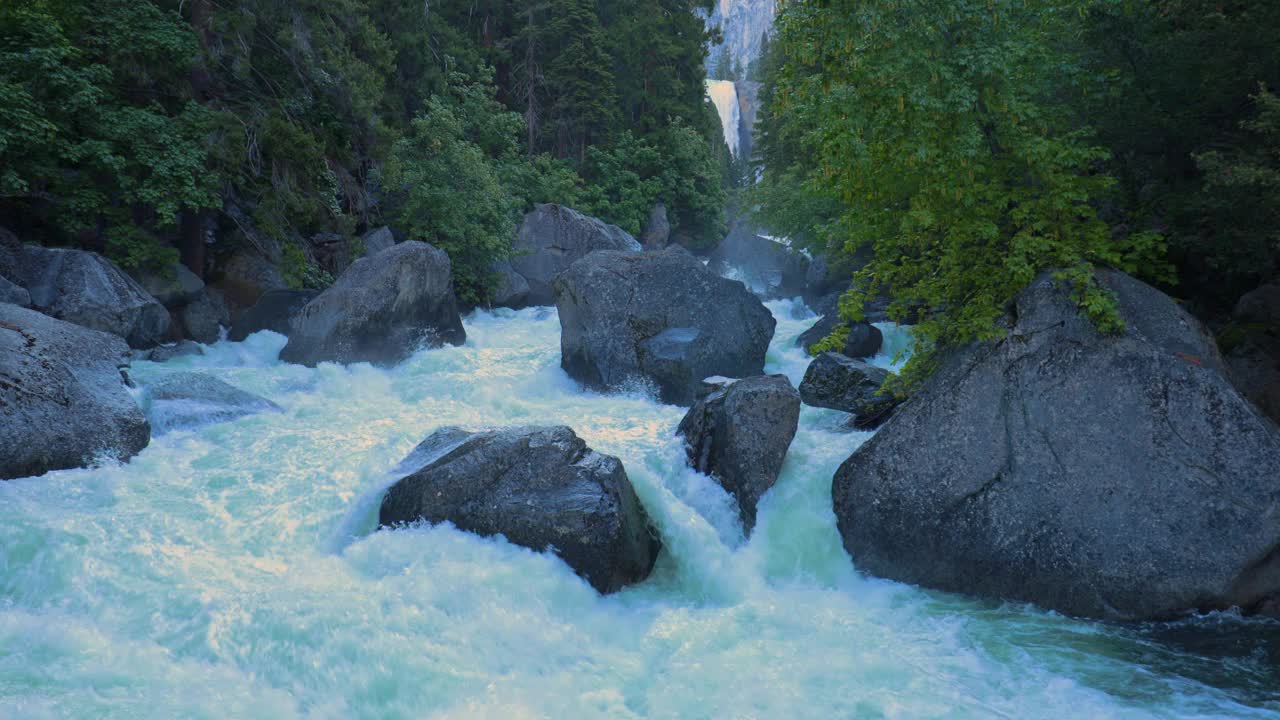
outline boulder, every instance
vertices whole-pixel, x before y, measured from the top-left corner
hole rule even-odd
[[[502,261],[494,265],[493,271],[498,277],[490,304],[491,307],[503,307],[515,309],[519,309],[527,306],[530,288],[528,282],[518,273],[514,269],[509,261]]]
[[[206,285],[198,276],[181,263],[172,263],[161,270],[141,269],[134,272],[133,276],[144,289],[148,293],[168,309],[175,309],[197,299]]]
[[[383,226],[368,232],[362,238],[363,250],[363,257],[370,257],[390,248],[396,244],[395,238],[392,231],[389,227]]]
[[[556,282],[555,289],[561,327],[562,366],[570,376],[597,390],[618,390],[643,384],[655,387],[662,402],[691,406],[702,378],[717,375],[744,377],[762,374],[765,355],[776,324],[772,314],[741,283],[719,277],[686,252],[668,251],[639,253],[596,251],[573,264]]]
[[[151,434],[148,423],[127,389],[120,369],[127,364],[129,349],[120,337],[71,324],[12,304],[0,304],[0,480],[40,475],[55,470],[87,466],[105,455],[127,460],[147,446]]]
[[[802,295],[806,287],[806,277],[810,264],[809,258],[785,244],[756,233],[746,219],[739,219],[733,225],[725,238],[712,254],[712,262],[718,266],[736,269],[750,288],[766,298],[791,297]]]
[[[187,337],[200,343],[209,344],[217,342],[221,336],[222,328],[230,325],[230,314],[221,292],[213,288],[206,288],[198,294],[196,299],[185,306],[179,312]]]
[[[640,245],[631,235],[618,227],[559,205],[542,204],[525,216],[513,245],[514,255],[511,260],[512,268],[527,281],[529,288],[527,305],[549,305],[554,303],[553,283],[557,276],[577,260],[592,252],[600,250],[641,251]]]
[[[394,365],[424,346],[437,347],[443,344],[462,345],[465,337],[453,290],[450,260],[444,252],[425,243],[410,241],[357,261],[329,288],[307,304],[293,320],[289,341],[280,356],[283,361],[311,366],[324,362],[350,363],[367,362],[384,366]]]
[[[713,477],[737,499],[745,529],[749,532],[755,525],[758,501],[776,482],[788,450],[797,430],[801,397],[783,374],[746,378],[721,384],[692,407],[679,425],[678,434],[685,439],[689,462],[694,469]]]
[[[804,403],[810,406],[837,410],[854,415],[854,426],[860,429],[872,429],[882,424],[899,402],[891,396],[883,395],[878,392],[889,375],[887,371],[838,353],[826,352],[818,355],[809,365],[799,389],[800,396]]]
[[[288,287],[277,265],[267,258],[250,249],[243,249],[236,252],[219,265],[220,279],[217,285],[230,303],[238,308],[251,306],[266,292],[272,290],[287,289]]]
[[[1273,282],[1248,293],[1239,300],[1234,312],[1234,324],[1223,334],[1231,336],[1229,343],[1223,343],[1231,379],[1236,388],[1274,421],[1280,422],[1280,282]]]
[[[1103,336],[1077,310],[1068,290],[1046,273],[1016,298],[1007,334],[999,340],[972,344],[945,357],[938,371],[837,471],[833,484],[834,507],[843,543],[859,568],[868,573],[941,589],[1031,602],[1072,615],[1129,620],[1172,617],[1188,611],[1237,607],[1253,611],[1280,594],[1280,432],[1229,385],[1214,343],[1195,320],[1161,292],[1116,271],[1098,271],[1096,280],[1116,295],[1125,330]]]
[[[228,337],[231,341],[242,342],[250,335],[264,330],[268,330],[287,336],[290,332],[290,321],[312,300],[320,294],[318,290],[301,290],[280,289],[268,291],[262,294],[253,306],[237,314],[231,326]]]
[[[191,429],[206,425],[226,422],[257,413],[280,410],[279,406],[269,400],[242,390],[209,375],[191,372],[178,372],[164,375],[144,385],[143,405],[155,434],[160,435],[177,429]]]
[[[174,344],[168,344],[145,350],[136,350],[131,354],[133,361],[146,361],[158,363],[163,363],[177,358],[203,355],[204,351],[201,345],[194,341],[187,339]]]
[[[11,282],[3,276],[0,276],[0,303],[5,303],[17,305],[21,307],[29,307],[31,303],[31,299],[30,295],[26,289]]]
[[[0,273],[27,289],[33,308],[52,317],[123,338],[134,348],[152,347],[164,341],[169,333],[170,319],[168,311],[139,284],[105,258],[95,253],[79,250],[46,248],[32,245],[0,246]]]
[[[461,530],[485,536],[504,535],[509,542],[538,551],[550,549],[601,593],[609,593],[648,576],[660,548],[619,459],[592,451],[569,427],[555,427],[524,427],[472,432],[453,427],[437,430],[413,451],[394,472],[405,475],[388,490],[380,507],[379,524],[386,527],[419,521],[451,523]]]
[[[666,207],[660,202],[655,204],[651,210],[640,240],[644,250],[660,250],[666,247],[670,240],[671,228]]]
[[[308,242],[309,255],[320,269],[334,276],[341,274],[353,262],[352,254],[351,239],[346,236],[336,233],[323,232],[313,235]]]
[[[874,356],[879,352],[883,344],[883,334],[879,329],[867,322],[863,321],[850,324],[848,333],[843,348],[843,354],[852,358],[865,358]]]

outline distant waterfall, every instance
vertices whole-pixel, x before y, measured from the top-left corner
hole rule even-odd
[[[733,81],[721,80],[706,80],[707,93],[715,106],[722,125],[725,141],[732,155],[737,158],[741,145],[741,109],[736,85]]]

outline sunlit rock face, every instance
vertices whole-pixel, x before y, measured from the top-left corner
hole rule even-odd
[[[760,56],[765,36],[771,30],[776,11],[776,0],[720,0],[708,21],[709,26],[720,28],[724,39],[723,45],[713,50],[711,57],[712,62],[718,61],[724,52],[729,52],[735,65],[744,69]]]

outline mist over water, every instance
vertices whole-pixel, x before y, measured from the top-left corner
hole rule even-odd
[[[167,372],[196,369],[276,401],[284,411],[161,436],[130,463],[0,483],[0,718],[869,718],[972,717],[1041,718],[1274,717],[1280,710],[1280,624],[1221,615],[1182,623],[1129,627],[1077,621],[1024,606],[977,601],[861,576],[841,547],[829,496],[832,473],[869,434],[848,431],[841,413],[805,407],[781,479],[762,502],[755,534],[745,541],[731,498],[712,481],[688,469],[674,431],[684,411],[644,397],[585,393],[559,369],[559,324],[552,309],[478,313],[467,322],[467,346],[420,353],[393,370],[327,365],[312,369],[278,363],[284,337],[263,332],[242,343],[219,343],[204,356],[133,367],[139,384]],[[390,470],[431,431],[446,424],[475,428],[512,424],[568,424],[596,450],[620,457],[666,548],[649,581],[603,598],[554,557],[440,526],[371,533]],[[799,383],[808,360],[792,341],[815,320],[798,301],[769,303],[779,323],[767,366]],[[905,334],[885,325],[888,351],[875,362],[888,367]]]

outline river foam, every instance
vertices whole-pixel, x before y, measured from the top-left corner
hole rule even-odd
[[[325,365],[312,369],[278,363],[283,337],[263,332],[242,343],[218,343],[205,356],[134,366],[138,382],[175,370],[200,370],[277,402],[284,411],[162,436],[130,463],[0,483],[0,718],[491,718],[1268,717],[1280,709],[1274,662],[1276,624],[1221,615],[1191,623],[1129,629],[1073,620],[1029,607],[971,600],[862,576],[842,549],[830,504],[833,470],[870,434],[847,431],[841,413],[806,407],[780,481],[763,499],[754,535],[745,539],[731,500],[713,481],[688,469],[674,431],[684,411],[635,395],[612,396],[581,391],[559,368],[558,322],[553,310],[476,313],[464,347],[422,352],[393,370]],[[378,500],[393,467],[427,434],[441,425],[484,426],[568,423],[595,449],[621,457],[666,546],[652,579],[602,598],[554,557],[440,526],[372,533]],[[767,366],[799,383],[807,360],[792,342],[814,319],[798,302],[770,303],[779,325]],[[1203,655],[1202,631],[1234,643]],[[902,331],[885,325],[890,348],[904,347]]]

